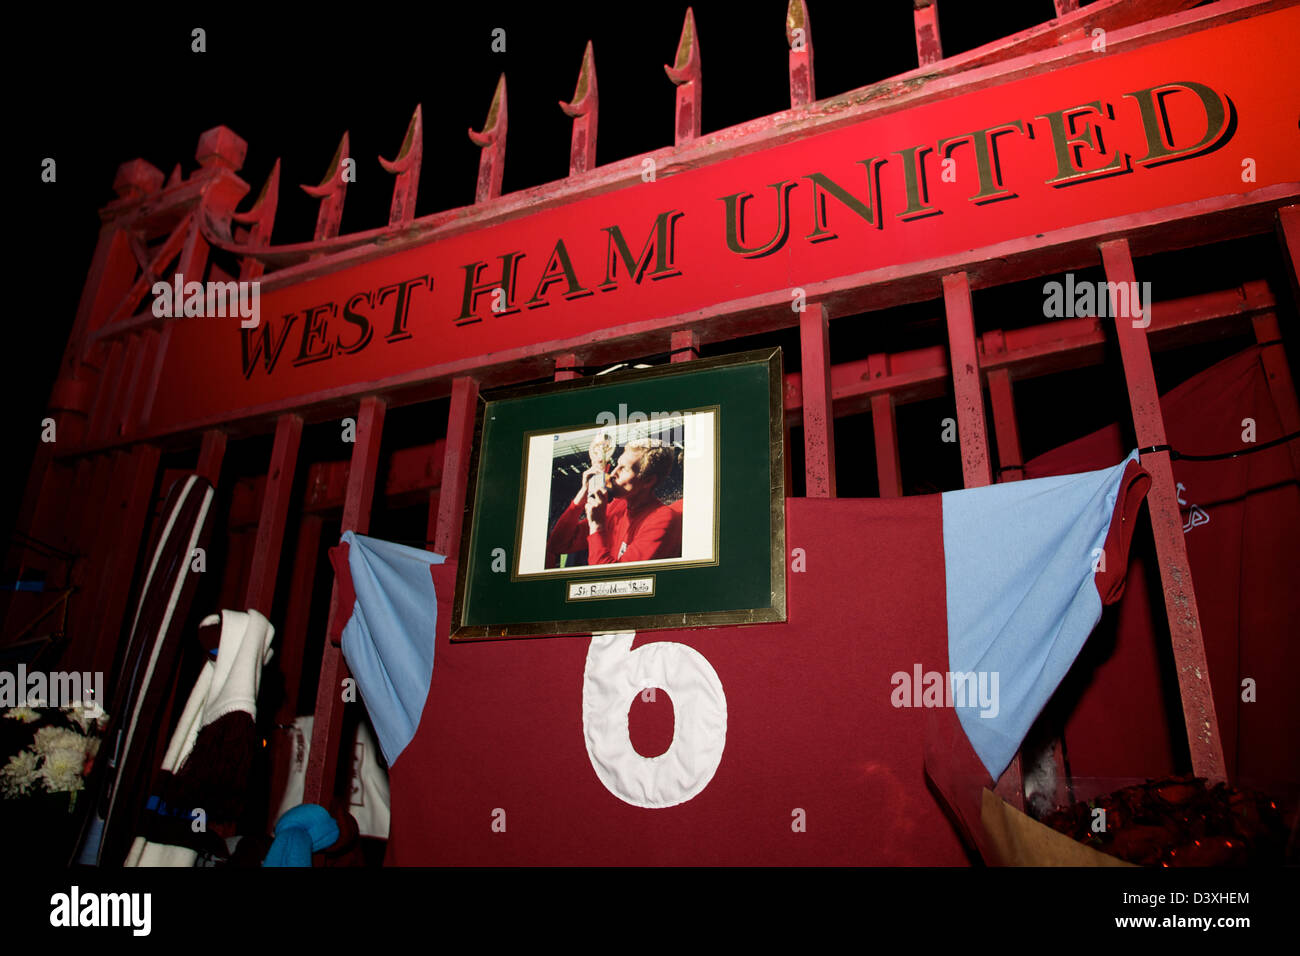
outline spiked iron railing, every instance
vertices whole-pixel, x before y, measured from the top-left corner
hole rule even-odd
[[[321,201],[311,241],[271,245],[280,177],[279,160],[249,210],[241,214],[206,201],[191,210],[200,239],[241,259],[240,278],[256,277],[308,261],[318,260],[385,238],[397,230],[414,238],[453,218],[454,211],[414,217],[423,152],[423,111],[417,104],[395,160],[378,159],[384,169],[396,177],[387,225],[343,235],[340,227],[349,178],[345,173],[351,157],[348,136],[345,132],[321,182],[302,190]],[[1114,29],[1195,5],[1195,0],[1102,0],[1081,10],[1075,0],[1055,0],[1057,19],[986,46],[945,60],[939,33],[938,0],[914,0],[918,70],[859,92],[853,101],[887,98],[916,76],[935,77],[1053,47],[1084,34],[1083,26]],[[687,9],[673,62],[664,69],[675,87],[674,151],[694,148],[701,137],[702,83],[700,39],[693,10]],[[573,97],[559,107],[573,122],[569,170],[571,179],[595,172],[599,107],[594,49],[587,43]],[[500,75],[482,130],[468,130],[471,141],[481,149],[474,205],[501,200],[508,122],[506,76]],[[785,19],[791,114],[817,112],[812,28],[807,0],[789,0]],[[123,166],[118,176],[120,203],[149,199],[166,204],[187,183],[175,169],[165,183],[161,173],[141,159]],[[143,297],[134,286],[96,331],[95,342],[106,342],[137,332],[141,323],[131,316]],[[181,249],[170,240],[148,257],[139,256],[142,287],[146,277],[162,275]],[[236,149],[223,163],[234,173],[242,166],[246,144],[227,128],[219,127],[204,135]],[[724,142],[733,131],[710,133],[710,141]],[[763,122],[789,122],[792,117],[779,113]]]

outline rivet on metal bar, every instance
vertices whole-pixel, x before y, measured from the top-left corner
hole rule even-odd
[[[789,59],[790,103],[793,109],[810,104],[816,100],[813,61],[813,51],[808,8],[805,0],[789,0],[786,18],[786,37],[790,46]]]
[[[558,104],[565,114],[573,119],[570,164],[570,176],[585,172],[595,167],[598,116],[599,108],[593,45],[588,40],[585,50],[579,77],[572,101],[568,103],[562,101]]]
[[[346,162],[349,158],[349,136],[345,130],[331,162],[329,169],[319,185],[315,186],[302,185],[301,188],[309,195],[321,199],[313,241],[320,241],[338,236],[346,191],[347,183],[343,174]]]
[[[687,9],[673,67],[665,65],[665,70],[670,80],[677,86],[675,124],[675,146],[680,146],[700,136],[701,97],[702,77],[699,45],[692,8]]]
[[[468,130],[471,141],[482,148],[475,199],[477,204],[500,196],[504,165],[507,124],[507,99],[505,74],[501,73],[482,132],[475,132],[472,128]]]
[[[280,174],[280,158],[277,158],[252,207],[246,213],[233,213],[232,220],[244,227],[233,230],[235,242],[254,247],[269,245],[277,211]],[[246,256],[241,262],[241,280],[246,281],[255,279],[263,273],[264,263]]]
[[[409,124],[398,155],[393,161],[385,160],[381,155],[378,159],[382,167],[388,172],[397,175],[390,208],[389,227],[408,223],[413,219],[417,196],[422,159],[422,108],[418,103]]]

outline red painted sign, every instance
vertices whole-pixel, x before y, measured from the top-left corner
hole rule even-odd
[[[1142,211],[1251,192],[1300,180],[1293,59],[1300,44],[1300,9],[1289,8],[1121,52],[1096,48],[1057,70],[938,100],[677,173],[646,168],[620,188],[440,239],[261,294],[258,327],[238,317],[176,320],[147,430],[158,433],[224,417],[230,407],[271,409],[324,389],[355,389],[401,376],[430,377],[489,364],[506,349],[573,347],[617,325],[683,317],[756,296],[790,296],[810,284],[991,246]]]

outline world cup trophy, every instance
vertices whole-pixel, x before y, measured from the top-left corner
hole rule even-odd
[[[589,457],[593,467],[599,469],[599,473],[593,476],[588,486],[588,498],[593,497],[596,492],[609,486],[609,477],[613,468],[613,456],[616,446],[611,436],[607,433],[596,434],[589,449]]]

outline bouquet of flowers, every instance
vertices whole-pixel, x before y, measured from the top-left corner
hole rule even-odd
[[[0,720],[1,759],[8,755],[7,762],[0,766],[0,797],[7,801],[39,799],[45,794],[66,795],[66,812],[72,813],[99,748],[100,737],[109,717],[96,703],[75,702],[67,707],[18,706],[7,709]]]

